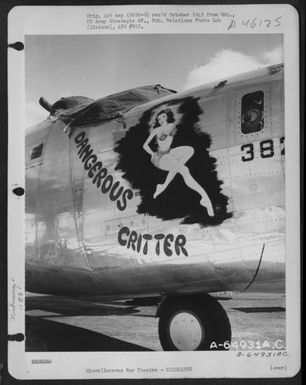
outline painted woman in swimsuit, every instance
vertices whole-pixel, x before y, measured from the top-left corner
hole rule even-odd
[[[151,161],[156,167],[169,172],[163,184],[158,184],[153,197],[156,198],[166,189],[177,173],[178,173],[182,176],[184,181],[187,186],[198,193],[201,197],[200,204],[206,208],[209,215],[214,216],[213,206],[205,190],[196,181],[191,175],[186,163],[194,155],[194,149],[190,146],[182,146],[174,148],[170,148],[177,130],[174,123],[175,121],[173,113],[170,109],[166,109],[159,112],[157,115],[155,124],[151,133],[143,145],[144,150],[151,155]],[[155,136],[158,147],[157,152],[153,152],[149,145],[149,144]]]

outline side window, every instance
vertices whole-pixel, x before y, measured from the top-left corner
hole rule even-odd
[[[42,143],[34,147],[33,148],[31,152],[31,154],[30,159],[32,160],[40,157],[42,154],[44,144]]]
[[[247,134],[257,132],[262,130],[264,126],[264,91],[257,91],[245,95],[242,97],[241,108],[241,130],[243,134]]]

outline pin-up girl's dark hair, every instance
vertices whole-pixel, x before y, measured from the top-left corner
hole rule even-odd
[[[158,118],[162,113],[166,114],[167,118],[167,122],[170,123],[176,122],[175,121],[175,120],[173,112],[168,108],[167,109],[161,110],[157,115],[155,121],[154,128],[159,127],[160,125],[159,120],[158,122]]]

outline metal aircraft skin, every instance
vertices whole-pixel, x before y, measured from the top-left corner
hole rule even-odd
[[[283,64],[279,64],[236,76],[220,82],[169,95],[124,111],[120,118],[82,124],[67,128],[67,123],[54,115],[26,132],[26,290],[39,293],[62,295],[98,295],[103,298],[128,298],[162,296],[165,306],[160,306],[159,315],[165,313],[175,303],[176,310],[202,301],[203,306],[212,299],[207,293],[231,291],[283,292],[285,284],[285,176]],[[159,113],[171,110],[176,130],[165,138],[173,141],[183,154],[187,148],[192,148],[192,155],[184,160],[184,170],[203,179],[202,186],[212,204],[213,212],[209,214],[208,202],[201,205],[199,192],[192,191],[182,173],[175,171],[169,184],[159,196],[153,198],[158,177],[161,187],[172,170],[159,169],[145,150],[145,141],[154,130],[154,123]],[[170,320],[166,325],[169,337],[160,337],[165,350],[190,350],[207,348],[198,341],[195,346],[180,344],[175,330],[170,333]],[[184,137],[179,130],[192,134],[195,141],[184,147]],[[208,162],[199,163],[202,155]],[[189,195],[194,204],[188,206]],[[171,155],[174,145],[168,151]]]

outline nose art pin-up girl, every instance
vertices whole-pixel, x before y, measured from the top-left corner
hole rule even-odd
[[[146,152],[151,155],[151,160],[154,165],[161,170],[168,171],[168,173],[164,183],[157,185],[156,190],[153,197],[156,198],[166,189],[177,173],[181,175],[186,185],[191,189],[197,192],[201,197],[200,204],[206,208],[209,215],[214,216],[213,206],[206,192],[202,187],[192,176],[186,164],[189,159],[194,155],[194,149],[190,146],[171,147],[175,135],[177,131],[173,112],[169,109],[161,110],[157,115],[156,120],[152,130],[143,147]],[[156,152],[153,152],[149,145],[149,143],[156,137],[158,147]]]

